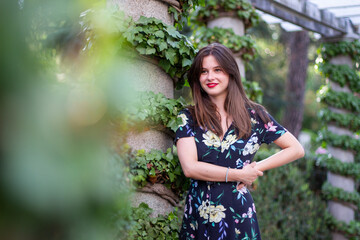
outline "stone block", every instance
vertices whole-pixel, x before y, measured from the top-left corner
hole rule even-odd
[[[333,232],[332,235],[332,240],[348,240],[348,238],[347,238],[343,235],[339,233]]]
[[[173,25],[174,23],[173,16],[168,13],[168,4],[164,2],[156,0],[109,0],[109,3],[117,6],[136,21],[142,16],[149,17],[154,17],[161,20],[165,23],[169,25]]]
[[[347,177],[330,172],[328,172],[327,175],[327,179],[333,187],[341,188],[348,192],[352,192],[355,191],[355,184],[353,178]]]
[[[156,217],[160,214],[162,215],[166,215],[170,212],[174,210],[174,206],[168,201],[153,193],[149,193],[137,192],[134,195],[132,202],[133,206],[137,207],[139,204],[143,202],[149,205],[149,207],[153,209],[154,210],[150,217]]]
[[[139,133],[129,133],[127,137],[127,142],[132,149],[137,150],[144,149],[148,152],[152,149],[156,149],[161,150],[165,153],[167,149],[172,147],[173,143],[172,137],[163,132],[155,130],[149,130]]]
[[[352,64],[352,60],[350,56],[342,55],[338,55],[340,56],[333,57],[330,61],[331,64],[338,65],[349,65],[347,66],[352,67],[353,63]]]
[[[156,61],[151,59],[147,60],[147,58],[139,58],[133,57],[135,58],[129,58],[123,63],[128,72],[132,73],[131,80],[137,82],[133,83],[138,91],[152,91],[156,93],[162,93],[168,98],[174,98],[174,83],[171,77],[161,68],[157,65]]]
[[[217,18],[208,22],[207,25],[208,28],[212,28],[216,27],[223,28],[231,28],[234,32],[236,34],[243,37],[245,30],[243,21],[237,18],[233,17],[220,17],[218,18]]]
[[[353,163],[354,161],[354,154],[352,152],[330,146],[327,147],[329,153],[335,158],[340,160],[345,163]]]
[[[355,213],[353,209],[340,203],[332,201],[329,201],[328,204],[328,208],[330,213],[338,220],[348,223],[353,220],[354,220],[355,216]]]
[[[330,82],[331,89],[335,90],[333,91],[341,92],[345,92],[350,93],[352,92],[348,86],[346,85],[343,86],[345,87],[341,87],[338,83],[331,81]]]
[[[344,135],[348,136],[353,137],[353,132],[345,128],[340,127],[330,124],[329,123],[328,128],[329,131],[338,135]]]

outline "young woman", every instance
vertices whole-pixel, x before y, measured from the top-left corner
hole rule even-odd
[[[176,133],[176,144],[180,161],[184,174],[191,179],[191,186],[187,195],[184,216],[179,239],[208,239],[212,240],[225,239],[261,239],[254,202],[246,186],[250,185],[267,170],[281,166],[304,156],[304,150],[296,138],[273,119],[262,106],[251,101],[246,96],[241,80],[238,67],[231,51],[223,45],[215,43],[200,50],[194,60],[188,74],[189,81],[192,91],[194,105],[182,111],[179,116],[183,121]],[[272,141],[283,150],[257,163],[251,161],[262,143],[270,144]]]

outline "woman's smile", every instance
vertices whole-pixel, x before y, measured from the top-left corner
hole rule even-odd
[[[209,84],[205,84],[210,88],[213,88],[217,86],[219,84],[217,83],[207,83]]]

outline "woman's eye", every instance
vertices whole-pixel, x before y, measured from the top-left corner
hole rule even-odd
[[[201,73],[202,74],[204,74],[208,72],[206,70],[202,70]]]
[[[215,69],[216,72],[221,72],[223,70],[221,69]]]

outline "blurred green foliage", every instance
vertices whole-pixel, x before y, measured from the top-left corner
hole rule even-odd
[[[252,193],[255,202],[261,233],[263,239],[330,239],[330,233],[325,221],[326,206],[326,202],[322,201],[319,195],[312,191],[309,183],[314,167],[314,161],[305,157],[294,162],[267,172],[258,181],[256,189]],[[273,149],[261,149],[255,157],[257,161],[264,159],[277,151]]]
[[[123,117],[123,110],[121,106],[130,105],[133,94],[132,75],[127,72],[125,61],[115,41],[107,35],[105,22],[97,15],[92,19],[98,26],[96,34],[100,36],[96,44],[90,51],[84,51],[84,40],[80,32],[79,15],[85,10],[91,7],[104,6],[104,1],[19,1],[5,0],[0,2],[0,30],[1,38],[0,75],[1,135],[0,235],[0,239],[121,239],[128,228],[128,221],[130,217],[129,198],[131,192],[123,161],[116,152],[122,149],[110,149],[112,135],[117,133],[109,130],[109,122]]]

